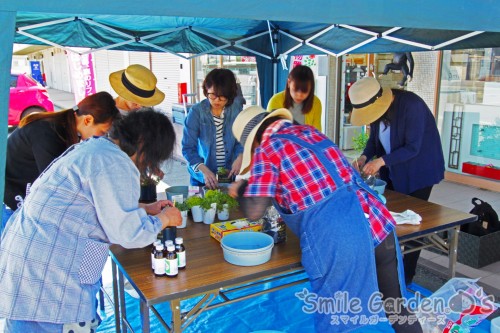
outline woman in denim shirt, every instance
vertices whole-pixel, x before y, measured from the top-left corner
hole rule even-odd
[[[182,143],[182,153],[188,163],[188,170],[191,176],[191,185],[200,186],[204,185],[212,189],[218,187],[218,181],[216,176],[219,166],[229,170],[228,178],[234,176],[240,171],[243,148],[234,137],[231,131],[234,120],[242,109],[243,99],[238,94],[236,78],[230,69],[213,69],[206,77],[203,83],[203,93],[207,98],[191,108],[185,121]]]

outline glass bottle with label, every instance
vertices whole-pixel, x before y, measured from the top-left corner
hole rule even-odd
[[[176,253],[174,244],[170,243],[169,243],[167,247],[167,251],[164,262],[165,262],[165,273],[167,277],[176,277],[178,274],[178,270],[177,255]]]
[[[175,245],[178,261],[178,268],[180,269],[184,269],[186,266],[186,254],[185,247],[183,244],[183,238],[181,237],[177,237],[175,240]]]
[[[157,276],[164,276],[165,274],[165,262],[164,247],[161,243],[157,245],[156,246],[156,250],[154,256],[155,260],[154,265],[155,266],[154,273]]]
[[[157,239],[159,240],[154,241],[152,248],[151,255],[152,270],[154,273],[155,261],[155,257],[154,257],[156,250],[156,245],[157,245],[161,244],[161,240]]]

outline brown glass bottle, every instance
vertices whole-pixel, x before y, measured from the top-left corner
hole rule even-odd
[[[164,246],[161,244],[157,245],[156,246],[156,250],[154,255],[155,261],[155,267],[154,274],[157,276],[165,276],[165,263]]]
[[[167,277],[176,277],[178,274],[178,272],[177,255],[175,251],[175,247],[173,243],[169,243],[167,247],[167,252],[165,258],[165,273]]]
[[[178,263],[178,269],[184,269],[186,266],[186,254],[185,247],[183,244],[183,238],[178,236],[175,240],[175,247],[177,255]]]

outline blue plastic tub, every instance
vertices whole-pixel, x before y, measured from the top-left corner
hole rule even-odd
[[[266,234],[259,232],[237,232],[224,236],[221,240],[221,247],[222,247],[225,260],[232,264],[242,266],[253,266],[262,264],[270,260],[272,249],[274,245],[274,241],[272,237]]]
[[[377,178],[373,187],[374,190],[380,195],[384,193],[385,189],[385,188],[387,184],[384,180],[378,179]]]

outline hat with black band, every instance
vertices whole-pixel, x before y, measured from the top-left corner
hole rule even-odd
[[[156,87],[157,79],[155,75],[147,68],[141,65],[135,64],[129,66],[124,70],[117,71],[110,74],[109,79],[111,85],[118,95],[128,101],[136,103],[142,106],[153,106],[161,103],[165,97],[164,93]]]
[[[353,111],[351,115],[351,124],[357,126],[370,124],[380,118],[388,109],[392,102],[393,96],[391,88],[382,88],[377,80],[372,77],[366,77],[353,84],[348,93],[353,107]]]

